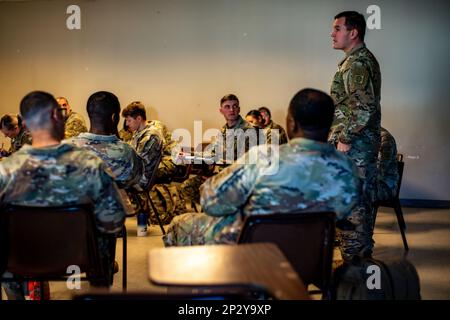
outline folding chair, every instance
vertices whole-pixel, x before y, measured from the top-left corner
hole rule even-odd
[[[332,295],[332,261],[335,231],[335,212],[302,212],[300,213],[293,213],[254,215],[245,218],[244,224],[238,239],[238,243],[270,242],[276,244],[290,262],[303,281],[306,286],[313,284],[320,289],[324,299],[331,299]],[[310,294],[317,293],[316,291],[309,291]]]
[[[157,159],[155,163],[154,169],[150,178],[150,180],[146,190],[137,191],[136,189],[128,190],[127,189],[127,193],[131,199],[132,196],[134,202],[137,207],[134,213],[126,216],[129,217],[136,216],[140,212],[142,212],[145,205],[141,203],[141,199],[139,195],[140,193],[145,198],[154,213],[163,234],[166,234],[165,230],[162,223],[159,213],[151,198],[150,194],[150,190],[152,189],[156,182],[156,173],[162,158],[162,140],[159,144],[155,150],[159,150],[159,154]]]
[[[375,224],[377,214],[379,206],[384,207],[393,208],[396,214],[397,220],[401,234],[404,247],[405,251],[409,251],[409,247],[407,241],[405,233],[406,225],[403,214],[399,197],[402,180],[403,173],[404,169],[403,154],[397,154],[397,162],[398,168],[399,178],[396,195],[392,198],[388,200],[384,201],[377,201],[373,204],[374,224]]]
[[[71,275],[68,266],[77,266],[81,273],[86,273],[86,277],[80,278],[80,280],[99,281],[107,285],[111,283],[100,256],[98,245],[98,239],[100,235],[95,226],[95,218],[91,207],[87,205],[78,205],[58,207],[34,207],[10,205],[0,211],[0,282],[15,281],[66,281]],[[123,227],[122,234],[124,239],[123,276],[123,290],[126,291],[126,231]],[[15,277],[9,278],[2,277],[5,271],[12,273]],[[113,240],[114,235],[105,235]],[[41,283],[41,288],[45,287]]]

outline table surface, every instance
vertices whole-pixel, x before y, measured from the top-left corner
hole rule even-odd
[[[197,287],[241,285],[254,285],[263,287],[278,299],[301,300],[310,299],[307,291],[302,281],[283,254],[275,244],[267,243],[252,243],[254,244],[222,245],[158,248],[149,251],[149,280],[156,285],[188,287]]]

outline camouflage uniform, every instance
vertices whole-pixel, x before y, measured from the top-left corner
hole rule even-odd
[[[153,120],[148,122],[152,129],[158,131],[163,140],[163,149],[162,158],[157,171],[156,176],[156,180],[166,177],[170,178],[175,171],[175,165],[172,160],[172,153],[171,155],[172,150],[175,145],[174,141],[172,141],[171,133],[163,123],[157,120]]]
[[[140,158],[131,146],[120,140],[114,135],[100,135],[89,133],[81,133],[80,135],[64,141],[89,150],[95,153],[98,157],[102,159],[112,172],[115,180],[119,187],[127,189],[136,184],[143,185],[146,180],[143,175],[143,169],[144,167],[142,158]]]
[[[158,163],[157,163],[162,153],[163,141],[160,131],[155,128],[150,124],[147,124],[143,129],[134,133],[131,143],[132,147],[136,150],[137,154],[144,160],[144,183],[141,183],[141,188],[135,192],[129,192],[130,199],[135,207],[135,211],[145,212],[150,220],[151,217],[153,223],[157,223],[151,214],[152,210],[149,204],[149,192],[150,185],[153,175],[157,169]]]
[[[79,114],[75,112],[72,111],[68,117],[65,122],[65,139],[77,136],[81,133],[84,132],[88,132],[84,118]]]
[[[335,116],[328,141],[335,145],[339,142],[352,145],[347,154],[357,165],[363,178],[363,196],[359,205],[354,211],[349,219],[355,227],[355,231],[345,231],[340,234],[345,244],[349,246],[345,251],[349,253],[344,259],[348,260],[356,256],[371,255],[373,246],[372,240],[373,228],[372,204],[376,198],[377,158],[380,142],[380,121],[381,117],[380,108],[381,76],[377,60],[363,43],[348,53],[339,65],[331,86],[331,95],[335,104]]]
[[[210,150],[205,152],[205,154],[215,157],[216,162],[223,159],[235,160],[244,153],[247,152],[250,146],[247,140],[244,145],[244,149],[239,150],[238,140],[243,141],[237,132],[230,131],[229,129],[237,130],[241,129],[245,133],[248,129],[257,130],[240,116],[234,127],[230,127],[226,124],[221,128],[219,137],[208,149]],[[182,183],[180,192],[183,199],[187,205],[193,208],[199,207],[200,194],[199,190],[201,185],[204,181],[204,177],[198,175],[188,179]],[[233,139],[233,143],[231,146],[234,150],[227,150],[227,139]],[[227,157],[227,151],[232,153],[232,159],[229,152]],[[216,170],[220,171],[221,167]]]
[[[126,143],[130,144],[132,140],[133,136],[133,134],[127,130],[123,129],[122,128],[119,132],[119,138]]]
[[[266,143],[270,144],[272,140],[272,131],[273,129],[278,130],[278,141],[279,145],[284,144],[288,142],[288,138],[286,132],[283,127],[276,123],[271,120],[269,124],[265,127],[264,128]]]
[[[99,232],[99,247],[101,256],[112,283],[114,255],[115,251],[115,234],[121,230],[125,217],[125,213],[119,192],[112,178],[108,173],[107,168],[101,159],[87,151],[68,144],[62,144],[53,147],[35,148],[26,145],[13,155],[0,163],[0,197],[2,204],[9,204],[31,206],[59,206],[89,203],[93,205],[96,225]],[[17,289],[12,282],[10,288]]]
[[[243,161],[239,161],[226,168],[220,173],[207,180],[201,187],[201,203],[206,213],[189,213],[175,218],[169,227],[168,234],[162,238],[166,246],[181,245],[196,245],[226,243],[235,243],[245,217],[251,215],[277,213],[327,211],[337,212],[337,219],[342,219],[349,215],[358,200],[360,182],[356,166],[344,155],[338,152],[329,144],[301,138],[297,138],[279,147],[267,145],[255,147],[245,154]],[[274,154],[279,150],[279,158],[267,157],[267,148]],[[270,172],[271,163],[280,165],[277,170]],[[253,163],[248,159],[257,159]]]
[[[149,194],[161,219],[163,224],[168,224],[174,216],[185,212],[184,205],[180,196],[179,186],[171,182],[172,178],[177,171],[177,167],[172,160],[172,150],[175,146],[175,142],[172,140],[171,133],[161,121],[156,120],[148,121],[148,125],[154,130],[158,131],[163,140],[162,152],[162,156],[155,178],[155,184]],[[157,223],[153,216],[151,216],[152,223]]]
[[[9,156],[19,150],[23,145],[27,144],[31,145],[32,141],[32,138],[30,132],[26,129],[22,127],[17,136],[11,139],[11,144],[10,148],[6,153],[4,156]]]
[[[385,129],[381,127],[381,143],[378,158],[378,177],[377,200],[382,201],[391,199],[396,196],[399,180],[399,176],[397,160],[397,149],[394,137]]]

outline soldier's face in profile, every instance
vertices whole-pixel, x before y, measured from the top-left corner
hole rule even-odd
[[[245,117],[246,121],[250,123],[253,127],[257,128],[261,127],[262,123],[264,122],[261,117],[256,117],[249,115]]]
[[[343,50],[347,49],[350,45],[350,32],[345,25],[345,17],[340,17],[342,18],[336,19],[334,20],[331,33],[332,43],[333,48],[339,50]]]
[[[12,139],[13,138],[17,136],[18,134],[18,127],[14,128],[16,129],[11,130],[5,129],[7,128],[2,128],[1,130],[3,134],[7,137]]]
[[[140,127],[141,121],[141,116],[137,116],[136,118],[130,117],[132,116],[128,116],[125,118],[125,122],[128,128],[128,131],[133,132],[135,132]]]
[[[228,121],[234,121],[238,119],[240,111],[239,102],[235,100],[229,100],[225,101],[221,104],[220,111],[224,116],[227,122]]]
[[[59,105],[62,109],[65,109],[65,112],[64,116],[66,119],[71,112],[71,108],[67,100],[66,99],[58,98],[57,101]]]
[[[60,141],[64,139],[65,133],[65,121],[63,113],[60,109],[54,109],[54,113],[51,119],[52,119],[53,123],[53,135],[56,139]]]
[[[264,126],[265,125],[268,125],[270,121],[270,117],[266,111],[260,111],[263,121]]]

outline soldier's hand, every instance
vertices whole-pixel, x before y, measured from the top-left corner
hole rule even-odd
[[[351,144],[346,144],[339,142],[338,142],[337,146],[337,150],[342,152],[344,153],[348,152],[351,148]]]

